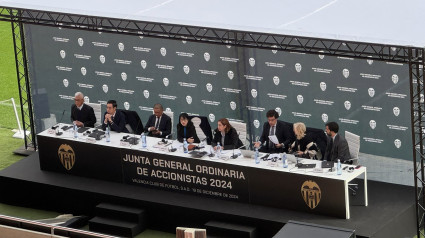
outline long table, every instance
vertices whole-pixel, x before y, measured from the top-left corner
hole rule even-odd
[[[337,175],[336,171],[330,172],[326,168],[323,173],[313,169],[302,169],[295,167],[295,163],[289,163],[288,168],[283,168],[282,162],[261,161],[258,165],[253,159],[240,156],[235,159],[224,159],[239,151],[226,151],[223,157],[219,158],[206,156],[199,158],[183,152],[180,143],[174,141],[172,145],[164,146],[159,138],[147,137],[147,148],[142,148],[141,144],[131,145],[121,141],[123,137],[129,134],[111,132],[111,141],[106,143],[105,139],[95,141],[79,133],[78,138],[74,138],[72,132],[65,132],[61,135],[57,135],[51,130],[46,130],[37,135],[40,164],[42,170],[50,171],[105,180],[115,182],[185,193],[207,197],[274,207],[291,209],[313,213],[328,215],[349,219],[350,215],[348,183],[361,175],[364,175],[365,207],[368,203],[367,192],[367,176],[365,166],[351,171],[344,169],[342,175]],[[171,146],[178,147],[176,152],[169,152]],[[308,163],[319,163],[320,161],[308,160]],[[208,144],[203,150],[210,151]]]

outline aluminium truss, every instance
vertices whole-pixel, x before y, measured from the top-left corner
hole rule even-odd
[[[8,21],[12,22],[21,100],[22,116],[26,130],[31,130],[31,134],[27,138],[25,142],[28,147],[31,143],[36,149],[30,87],[27,62],[25,52],[25,41],[23,31],[24,24],[31,24],[94,31],[162,38],[174,40],[184,40],[202,43],[215,44],[223,44],[237,46],[304,53],[377,60],[409,64],[411,110],[411,126],[413,147],[414,177],[416,190],[417,232],[418,237],[423,236],[425,212],[425,188],[424,168],[425,153],[423,145],[425,138],[425,127],[423,119],[425,115],[425,111],[423,99],[424,91],[424,49],[412,47],[327,39],[244,31],[172,24],[91,16],[5,7],[0,7],[0,21]],[[24,110],[24,106],[29,109]]]

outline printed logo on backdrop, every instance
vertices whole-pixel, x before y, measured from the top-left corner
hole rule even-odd
[[[210,92],[211,92],[213,88],[211,83],[207,83],[206,86],[207,91]]]
[[[145,60],[141,60],[141,65],[143,69],[145,69],[147,65],[147,62]]]
[[[275,85],[279,85],[280,81],[279,77],[278,76],[274,76],[273,79],[273,81]]]
[[[351,102],[349,101],[345,101],[344,104],[344,108],[345,106],[346,110],[350,110],[351,106]]]
[[[66,54],[64,50],[60,50],[60,55],[63,60],[66,56]]]
[[[369,124],[371,128],[371,129],[375,129],[376,127],[376,121],[374,120],[370,120]]]
[[[230,104],[231,109],[234,110],[236,109],[236,103],[233,101],[231,101]]]
[[[205,61],[207,61],[207,63],[210,59],[210,55],[207,51],[206,53],[205,51],[204,56]]]
[[[229,79],[232,80],[234,77],[234,73],[232,71],[228,71],[227,74]]]
[[[370,65],[374,64],[373,63],[373,60],[369,59],[367,59],[367,63]],[[367,57],[371,57],[373,56],[369,56]]]
[[[301,189],[301,194],[306,204],[310,209],[314,209],[315,208],[319,205],[321,198],[321,190],[317,183],[311,180],[307,180],[302,184]]]
[[[420,103],[424,103],[425,99],[424,94],[420,94]]]
[[[397,84],[399,79],[398,75],[394,74],[392,76],[392,82],[395,84]]]
[[[63,79],[63,84],[66,88],[67,87],[69,86],[69,81],[67,79]]]
[[[297,100],[299,104],[302,104],[304,100],[303,96],[301,95],[297,95]]]
[[[162,56],[166,56],[166,52],[167,54],[166,49],[167,48],[162,47],[161,49],[160,47],[160,52]]]
[[[192,97],[188,95],[187,97],[186,95],[186,102],[189,104],[193,103],[192,102]]]
[[[324,113],[321,115],[321,117],[323,122],[326,123],[328,120],[328,115]]]
[[[165,111],[168,112],[172,112],[171,108],[166,108]]]
[[[215,120],[215,115],[211,113],[210,112],[209,117],[210,122],[214,122]]]
[[[295,66],[296,72],[299,72],[297,73],[301,72],[302,68],[302,65],[300,63],[296,63]]]
[[[146,99],[149,98],[149,91],[148,90],[145,90],[144,89],[143,94]]]
[[[124,102],[124,108],[127,110],[131,109],[130,108],[130,106],[129,102]]]
[[[255,119],[253,122],[254,127],[258,129],[260,125],[260,124],[259,120]]]
[[[77,42],[78,40],[78,44],[81,48],[83,46],[84,42],[83,38],[78,38]]]
[[[163,83],[165,87],[166,85],[166,88],[169,84],[169,79],[167,78],[163,78]]]
[[[397,139],[394,141],[394,143],[396,148],[399,149],[401,146],[401,140]]]
[[[100,61],[103,65],[105,63],[106,59],[104,55],[100,55],[99,58]]]
[[[122,80],[125,81],[127,80],[127,74],[124,72],[122,72],[121,75]]]
[[[183,36],[180,37],[183,38],[182,43],[185,44],[188,42],[184,39],[187,39],[187,37]]]
[[[186,74],[189,74],[190,70],[189,66],[185,65],[184,65],[183,69]]]
[[[258,94],[256,89],[252,89],[251,92],[252,97],[255,98],[257,97],[257,93]]]
[[[350,74],[348,69],[343,69],[342,73],[345,78],[348,78],[349,77],[349,73]]]
[[[118,48],[120,51],[124,51],[124,44],[120,42],[119,44],[118,42]]]
[[[278,114],[280,117],[282,113],[282,109],[280,107],[276,107],[275,110]]]
[[[66,144],[62,144],[58,149],[58,156],[61,163],[66,170],[71,170],[73,167],[75,163],[76,159],[75,153],[73,149],[70,145]]]
[[[108,85],[104,84],[103,86],[102,84],[102,89],[104,92],[105,93],[109,92],[108,91]]]
[[[275,54],[277,53],[277,50],[272,50],[272,53]],[[273,45],[272,48],[277,48],[277,45]]]
[[[88,96],[84,96],[84,102],[89,103],[90,103],[90,100]]]
[[[318,55],[318,56],[321,60],[324,59],[325,55],[321,54]],[[324,53],[324,51],[322,50],[318,51],[321,53]]]
[[[252,67],[256,66],[255,65],[255,59],[253,58],[249,58],[249,65]]]
[[[369,88],[368,91],[368,93],[370,97],[374,97],[375,93],[375,92],[374,88]]]
[[[85,76],[87,72],[87,69],[84,67],[82,67],[81,70],[82,75]]]
[[[393,110],[393,114],[398,117],[400,113],[400,109],[398,107],[394,107]]]
[[[320,82],[320,88],[322,91],[326,91],[327,86],[325,82]]]

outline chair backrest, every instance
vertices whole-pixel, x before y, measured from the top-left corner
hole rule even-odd
[[[189,116],[189,118],[192,122],[194,124],[195,128],[198,138],[202,141],[206,139],[207,143],[207,144],[211,144],[212,136],[212,132],[211,127],[209,123],[208,118],[204,116]]]
[[[174,112],[170,111],[164,111],[162,112],[171,118],[172,127],[171,128],[171,133],[173,136],[174,130],[174,125],[175,127],[174,120]]]
[[[97,103],[85,103],[89,106],[93,108],[95,116],[96,116],[96,120],[95,127],[101,125],[102,123],[101,124],[102,119],[102,115],[101,104]]]
[[[230,121],[230,123],[236,130],[238,132],[239,138],[245,146],[246,143],[247,137],[247,128],[246,123],[242,122]]]
[[[345,137],[347,141],[349,148],[350,155],[351,159],[353,162],[353,164],[358,164],[358,159],[360,147],[360,136],[352,133],[348,131],[345,131]]]
[[[143,124],[137,112],[135,111],[119,109],[116,109],[122,112],[123,112],[124,115],[126,120],[126,124],[125,126],[129,132],[129,133],[133,134],[137,134],[139,135],[142,133],[143,129]]]

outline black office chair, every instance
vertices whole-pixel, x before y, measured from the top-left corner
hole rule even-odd
[[[131,134],[136,134],[140,135],[143,131],[143,124],[139,116],[135,111],[128,110],[116,109],[122,111],[125,116],[126,122],[126,127]]]

